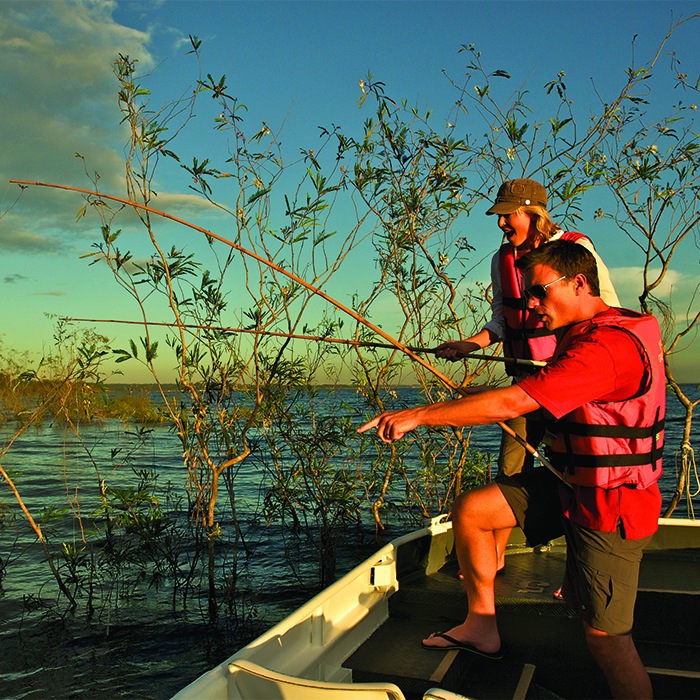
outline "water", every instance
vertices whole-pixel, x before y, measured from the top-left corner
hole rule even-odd
[[[206,625],[206,598],[198,588],[191,597],[186,611],[172,607],[167,590],[142,587],[129,598],[105,589],[105,582],[95,581],[97,606],[90,616],[82,603],[75,612],[55,612],[55,593],[41,549],[23,519],[0,531],[0,554],[7,570],[0,594],[0,698],[89,698],[96,697],[167,698],[312,595],[313,585],[302,586],[285,561],[292,551],[296,567],[314,568],[316,557],[299,539],[285,549],[283,539],[291,537],[277,526],[267,527],[258,519],[244,520],[245,535],[255,566],[241,571],[251,598],[237,629]],[[56,542],[82,543],[79,521],[72,513],[79,513],[85,530],[94,526],[89,514],[100,505],[98,483],[104,478],[111,486],[126,488],[134,479],[132,468],[157,471],[159,483],[171,482],[177,491],[183,489],[185,478],[179,444],[168,428],[159,427],[150,432],[130,463],[111,473],[105,468],[115,447],[123,450],[117,458],[125,458],[135,441],[133,432],[116,423],[80,427],[84,446],[61,428],[46,426],[26,431],[3,460],[3,465],[25,473],[17,479],[28,510],[35,515],[52,502],[69,509],[69,516],[56,521],[48,536]],[[682,413],[674,397],[669,398],[664,473],[661,483],[665,508],[675,488],[675,456],[682,430]],[[253,463],[243,464],[236,480],[238,510],[258,510],[260,474]],[[338,566],[340,574],[377,547],[371,527],[350,532]],[[470,446],[481,451],[497,452],[501,429],[485,426],[474,429]],[[399,398],[413,405],[421,400],[416,390],[402,390]],[[0,504],[12,505],[12,495],[5,489],[0,492]],[[14,425],[0,426],[0,440],[12,434]],[[696,422],[692,442],[698,445],[700,425]],[[353,391],[343,397],[357,408]],[[683,502],[675,513],[682,518],[686,513]],[[396,529],[389,529],[387,539],[399,533]],[[360,413],[353,420],[360,425]],[[222,515],[222,529],[228,521]]]

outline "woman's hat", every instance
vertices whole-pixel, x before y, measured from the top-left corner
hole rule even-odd
[[[502,184],[498,191],[495,203],[486,213],[488,215],[496,214],[505,215],[512,213],[521,207],[530,205],[546,207],[547,201],[547,192],[543,185],[536,181],[531,179],[513,179]]]

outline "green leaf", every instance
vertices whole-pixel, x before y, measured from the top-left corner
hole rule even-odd
[[[246,204],[249,205],[256,201],[256,200],[270,192],[271,188],[268,187],[257,191],[252,196],[248,198]]]

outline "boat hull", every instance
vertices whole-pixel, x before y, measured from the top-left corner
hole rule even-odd
[[[606,697],[607,688],[585,647],[581,626],[565,604],[552,596],[562,581],[566,547],[562,538],[543,548],[528,548],[520,531],[515,529],[507,551],[506,576],[498,576],[496,594],[500,633],[511,658],[494,670],[473,654],[452,652],[448,663],[444,652],[428,652],[420,648],[420,639],[439,628],[447,629],[466,616],[466,597],[457,580],[451,525],[444,517],[434,519],[428,527],[393,541],[275,626],[174,696],[178,700],[253,700],[236,681],[235,665],[239,661],[289,677],[330,684],[394,684],[405,697],[423,697],[432,686],[440,686],[450,692],[466,692],[471,697],[512,697],[521,685],[536,682],[562,697]],[[660,628],[653,612],[662,604],[667,621],[663,644],[674,644],[674,632],[684,617],[682,606],[700,603],[700,526],[693,520],[663,519],[643,558],[634,635],[642,655],[647,647],[651,659],[660,643],[647,638],[646,628]],[[683,683],[694,678],[692,668],[673,669],[651,666],[655,686],[674,687],[668,678],[677,677]],[[568,671],[563,679],[560,650],[568,638],[580,670]],[[349,690],[327,688],[328,700],[347,698]],[[700,692],[700,680],[693,681]]]

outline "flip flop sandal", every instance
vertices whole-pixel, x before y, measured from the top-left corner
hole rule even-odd
[[[432,635],[432,638],[443,638],[451,644],[444,646],[427,645],[422,641],[422,648],[429,650],[447,651],[451,650],[466,651],[494,660],[499,660],[503,658],[501,649],[492,653],[483,651],[468,643],[459,641],[445,633],[440,632]]]

